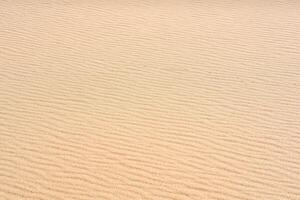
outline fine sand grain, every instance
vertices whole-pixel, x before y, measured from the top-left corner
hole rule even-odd
[[[300,0],[209,0],[205,1],[137,0],[0,0],[0,200],[7,200],[164,200],[300,200]]]

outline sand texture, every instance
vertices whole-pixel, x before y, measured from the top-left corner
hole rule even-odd
[[[0,200],[190,200],[300,200],[300,1],[296,0],[209,0],[205,1],[107,0],[0,0]]]

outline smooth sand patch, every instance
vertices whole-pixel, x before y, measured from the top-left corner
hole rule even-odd
[[[2,0],[0,4],[0,199],[62,199],[103,199],[138,200],[155,199],[234,200],[300,200],[300,1],[285,0],[279,1],[216,1],[122,1],[70,0],[66,1]]]

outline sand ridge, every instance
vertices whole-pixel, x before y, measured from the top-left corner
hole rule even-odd
[[[300,49],[300,2],[287,0],[277,1],[162,1],[119,1],[73,0],[63,1],[11,0],[0,2],[0,199],[129,199],[133,200],[160,199],[205,199],[209,200],[232,199],[256,200],[261,199],[284,200],[300,200]]]

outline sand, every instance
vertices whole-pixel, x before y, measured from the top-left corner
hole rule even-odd
[[[0,0],[0,199],[35,200],[93,200],[97,199],[120,200],[188,200],[300,200],[300,1],[293,0],[191,1],[160,1],[44,0]]]

